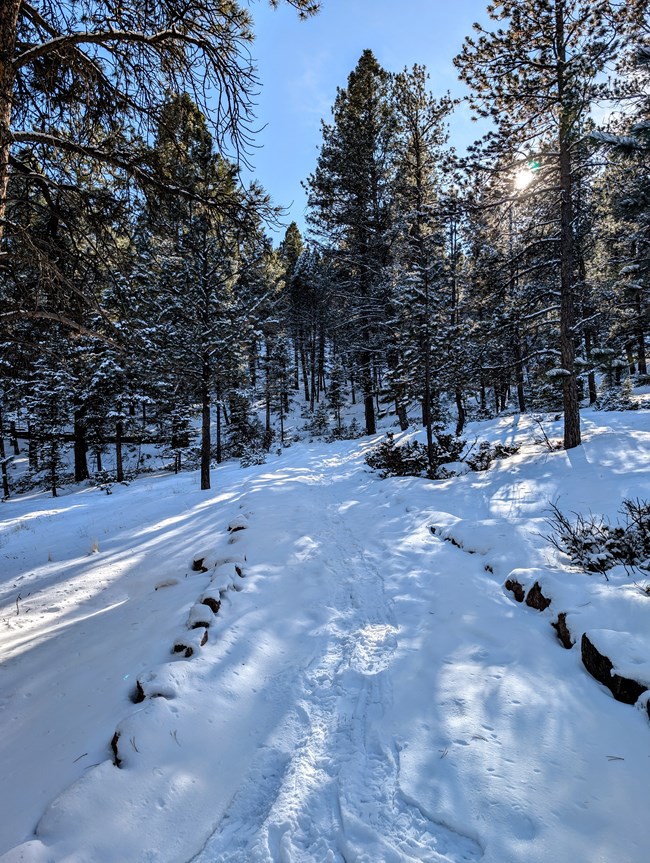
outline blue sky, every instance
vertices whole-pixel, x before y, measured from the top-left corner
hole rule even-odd
[[[285,4],[274,12],[264,0],[257,0],[250,5],[255,22],[256,40],[252,48],[262,84],[257,110],[259,125],[264,127],[257,136],[258,148],[252,154],[254,174],[278,204],[289,208],[288,220],[295,220],[303,230],[306,198],[300,184],[314,169],[321,140],[320,120],[330,120],[337,86],[344,87],[363,50],[370,47],[382,66],[390,71],[399,71],[416,63],[425,64],[431,76],[430,89],[437,97],[450,90],[454,96],[464,93],[451,63],[476,20],[485,21],[487,0],[322,0],[322,11],[314,18],[301,22],[293,9]],[[476,125],[470,122],[468,108],[460,106],[451,124],[451,142],[461,150],[478,135]]]

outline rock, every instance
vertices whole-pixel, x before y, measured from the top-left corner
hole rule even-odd
[[[135,690],[131,693],[131,701],[136,704],[140,703],[145,700],[145,693],[141,683],[138,679],[137,681]]]
[[[221,601],[212,596],[207,595],[202,598],[201,602],[210,608],[214,615],[218,613],[221,605]]]
[[[186,658],[192,657],[194,651],[192,647],[176,642],[173,647],[173,653],[183,653]]]
[[[204,566],[205,557],[200,557],[196,558],[192,561],[191,567],[192,572],[199,572],[203,573],[208,571],[207,567]]]
[[[513,593],[515,599],[519,602],[523,602],[525,594],[523,586],[517,581],[513,579],[507,579],[505,583],[505,588]]]
[[[116,731],[114,734],[110,744],[113,755],[113,762],[115,766],[119,768],[123,760],[119,757],[118,747],[118,743],[120,736],[120,732]]]
[[[248,520],[245,515],[241,515],[236,517],[229,523],[228,528],[228,533],[234,533],[246,529],[250,526]]]
[[[551,604],[551,600],[543,595],[539,582],[536,581],[527,594],[525,602],[530,607],[542,611],[546,609]]]
[[[203,602],[197,602],[191,607],[187,621],[187,627],[190,629],[209,628],[213,621],[214,615],[209,605]]]
[[[566,649],[571,649],[575,642],[572,640],[571,635],[566,622],[566,612],[560,612],[557,620],[551,624],[556,630],[559,640]]]
[[[596,679],[608,688],[616,700],[628,704],[634,704],[642,693],[649,688],[635,680],[613,673],[613,663],[608,657],[600,653],[589,638],[586,632],[582,635],[581,650],[583,663],[587,671]]]
[[[173,586],[179,583],[178,579],[174,578],[170,578],[160,582],[156,584],[154,589],[157,590],[171,586]]]

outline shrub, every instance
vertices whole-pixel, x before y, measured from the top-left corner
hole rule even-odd
[[[479,445],[478,449],[475,454],[471,455],[466,458],[466,462],[472,471],[484,471],[488,469],[494,458],[494,450],[488,441],[482,441]]]
[[[336,427],[327,435],[326,439],[329,443],[338,440],[353,440],[365,436],[365,432],[360,426],[356,418],[353,418],[349,425],[342,424],[340,428]]]
[[[366,463],[373,469],[378,471],[383,478],[391,476],[419,476],[425,472],[428,466],[428,461],[426,448],[417,442],[409,442],[398,446],[394,440],[393,432],[388,432],[385,440],[379,443],[366,457]]]
[[[382,478],[393,476],[427,476],[431,479],[444,478],[440,469],[446,463],[458,461],[465,444],[464,440],[451,434],[437,433],[434,443],[433,463],[430,465],[426,445],[414,441],[397,446],[392,432],[387,432],[386,439],[377,445],[366,457],[366,463],[372,468],[380,472]]]
[[[240,457],[240,467],[245,468],[256,465],[266,464],[266,454],[264,450],[256,447],[245,448]]]
[[[632,398],[632,391],[630,379],[628,377],[621,387],[604,388],[594,404],[595,410],[612,411],[638,410],[639,406]]]
[[[329,414],[325,405],[319,404],[310,417],[310,420],[304,428],[309,431],[314,435],[319,436],[325,436],[329,430],[330,421]]]
[[[473,455],[468,455],[465,460],[470,469],[474,471],[486,471],[496,459],[504,459],[516,454],[519,452],[519,446],[513,445],[499,444],[493,445],[486,441],[482,441],[479,445],[478,451]]]
[[[638,500],[624,499],[620,509],[624,522],[613,526],[602,516],[574,514],[577,518],[573,523],[555,504],[551,504],[551,516],[548,521],[554,533],[547,538],[554,547],[568,556],[573,564],[589,572],[598,572],[604,574],[616,565],[622,565],[629,569],[650,569],[650,502]]]

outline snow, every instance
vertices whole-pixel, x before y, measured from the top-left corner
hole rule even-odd
[[[650,687],[650,644],[647,638],[641,638],[625,632],[608,629],[599,629],[597,630],[589,630],[587,634],[591,642],[602,655],[615,658],[611,673],[635,680],[646,687]]]
[[[617,568],[604,577],[577,571],[546,539],[551,501],[565,512],[600,513],[614,521],[623,497],[650,498],[650,429],[647,410],[616,413],[584,411],[582,447],[568,452],[548,450],[534,421],[517,415],[472,425],[466,436],[521,446],[520,452],[485,471],[433,482],[417,478],[379,479],[363,461],[374,439],[296,444],[258,466],[223,465],[213,472],[213,491],[201,492],[195,473],[143,478],[108,495],[84,487],[56,500],[37,493],[6,501],[0,511],[0,795],[3,801],[0,850],[1,863],[263,863],[399,863],[413,860],[450,863],[645,862],[650,841],[648,766],[650,727],[644,694],[633,707],[618,702],[584,670],[579,638],[586,630],[609,655],[617,672],[650,682],[647,576]],[[503,584],[511,576],[529,589],[536,581],[552,604],[542,613],[517,602]],[[563,650],[551,624],[562,610],[576,644]],[[543,420],[548,438],[561,436],[560,422]],[[222,601],[216,616],[200,602],[208,596]],[[176,642],[193,645],[192,656],[171,652]],[[145,699],[134,704],[138,681]],[[121,764],[114,766],[113,739]]]

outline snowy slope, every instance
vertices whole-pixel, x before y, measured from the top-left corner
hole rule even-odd
[[[258,468],[223,466],[214,472],[214,492],[199,492],[196,476],[146,478],[109,496],[87,488],[56,500],[36,495],[3,503],[0,530],[0,737],[0,861],[42,863],[185,863],[438,861],[644,863],[650,852],[649,722],[643,695],[636,706],[622,705],[584,671],[578,637],[586,630],[636,648],[621,651],[621,667],[644,666],[650,598],[637,587],[640,577],[614,573],[611,581],[570,571],[544,538],[549,500],[564,509],[615,516],[622,497],[650,498],[650,427],[647,411],[621,414],[584,413],[585,446],[569,453],[548,451],[538,443],[535,423],[516,417],[473,426],[469,434],[523,444],[520,454],[486,471],[435,483],[416,478],[381,480],[363,464],[372,441],[298,444]],[[523,584],[539,581],[554,603],[542,613],[518,604],[502,584],[515,568]],[[207,594],[223,599],[204,646],[195,603]],[[562,609],[578,644],[563,650],[550,624]],[[170,653],[175,642],[190,640],[193,656]],[[138,705],[129,700],[139,680],[148,697]],[[116,731],[120,770],[109,745]],[[194,558],[203,558],[205,573],[191,570]]]

